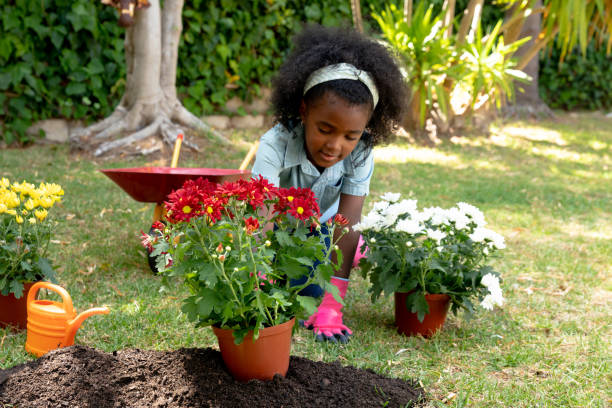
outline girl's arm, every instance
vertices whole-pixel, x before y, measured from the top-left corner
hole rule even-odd
[[[343,215],[349,222],[349,232],[343,236],[337,244],[342,252],[343,257],[343,261],[342,265],[335,275],[338,277],[348,279],[349,277],[356,249],[360,235],[358,231],[353,231],[351,227],[360,221],[364,201],[366,196],[357,196],[341,193],[339,204],[338,213]],[[336,235],[341,234],[341,229],[336,230],[334,240],[336,239]],[[332,259],[335,263],[336,259],[335,252],[332,252]]]

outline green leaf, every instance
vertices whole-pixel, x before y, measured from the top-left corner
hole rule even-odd
[[[201,296],[197,304],[197,312],[199,316],[204,319],[207,319],[211,313],[215,305],[216,301],[214,292],[210,290],[203,290],[199,292]]]
[[[47,258],[39,257],[36,263],[37,266],[44,278],[49,281],[54,282],[56,281],[56,274]]]
[[[316,312],[318,303],[318,300],[312,297],[308,296],[303,296],[299,295],[298,294],[297,299],[301,307],[305,310],[308,315],[310,315]]]
[[[76,82],[71,82],[66,88],[66,94],[69,95],[81,95],[85,93],[87,89],[85,84],[84,83]]]
[[[412,313],[417,313],[417,317],[420,322],[423,322],[425,316],[429,311],[429,307],[425,297],[422,292],[411,292],[407,297],[406,301],[406,305]]]
[[[287,232],[279,229],[279,230],[275,231],[275,235],[276,239],[281,246],[291,246],[293,245],[293,241]]]
[[[23,291],[24,287],[22,283],[17,280],[13,280],[10,282],[9,289],[10,287],[10,292],[13,293],[16,298],[21,298],[22,294],[23,296]]]

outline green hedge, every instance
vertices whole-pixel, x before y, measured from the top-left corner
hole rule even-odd
[[[0,134],[6,143],[27,141],[24,132],[33,121],[50,117],[82,118],[92,116],[104,116],[109,114],[123,92],[124,62],[122,29],[117,26],[117,18],[113,10],[101,5],[99,1],[79,0],[2,0],[0,4]]]
[[[567,56],[562,63],[559,64],[560,50],[554,47],[549,54],[545,54],[540,60],[539,87],[540,96],[547,105],[553,108],[569,110],[578,109],[596,110],[612,108],[612,55],[606,55],[605,47],[596,48],[592,41],[587,48],[586,57],[577,49]]]
[[[63,117],[91,121],[107,116],[122,97],[125,85],[124,30],[117,25],[118,12],[96,0],[0,0],[0,141],[25,143],[31,141],[24,132],[33,121],[53,117]],[[177,71],[177,86],[180,97],[187,108],[197,115],[221,111],[226,101],[233,96],[248,100],[259,93],[260,86],[269,84],[289,48],[291,36],[307,21],[330,25],[351,25],[350,0],[335,1],[317,0],[254,0],[247,2],[236,0],[193,0],[185,3],[183,11],[183,34],[181,38]],[[605,77],[604,88],[588,85],[568,91],[565,79],[548,65],[541,72],[541,87],[548,92],[594,93],[610,89],[609,71],[598,56],[597,65],[603,73],[594,80],[600,85]],[[361,0],[362,10],[367,32],[378,33],[378,27],[369,17],[372,9],[381,11],[386,0]],[[483,13],[485,25],[494,23],[502,14],[500,7],[486,6]],[[567,107],[582,106],[575,97],[563,97]],[[457,0],[457,13],[461,12],[469,0]],[[427,0],[439,9],[444,0]],[[604,106],[605,98],[598,96],[597,107]]]
[[[8,143],[30,141],[25,131],[32,122],[50,117],[85,118],[90,121],[107,116],[118,102],[124,90],[125,63],[123,49],[124,31],[117,24],[117,12],[95,0],[0,0],[0,139]],[[178,92],[187,108],[199,115],[219,110],[230,97],[236,95],[247,100],[258,94],[259,86],[268,84],[288,49],[291,36],[305,20],[329,25],[351,24],[350,2],[346,1],[331,2],[323,0],[257,0],[246,2],[235,0],[212,1],[194,0],[186,3],[183,10],[183,34],[181,39],[177,77]],[[370,0],[363,8],[368,10],[370,3],[382,8],[383,0]]]

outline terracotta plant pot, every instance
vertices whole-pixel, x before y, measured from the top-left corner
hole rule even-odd
[[[25,330],[27,327],[27,295],[34,282],[24,283],[24,290],[22,295],[20,298],[16,298],[13,294],[5,295],[0,295],[0,327],[11,326],[20,330]]]
[[[429,308],[429,313],[425,315],[423,322],[418,321],[417,313],[412,313],[406,306],[406,300],[409,293],[399,292],[395,292],[395,323],[398,328],[398,332],[409,336],[414,335],[421,335],[426,338],[430,337],[441,328],[445,321],[450,304],[450,297],[445,294],[429,294],[425,295]]]
[[[285,323],[260,330],[258,339],[253,343],[252,332],[249,332],[240,345],[234,344],[233,330],[212,327],[214,332],[218,339],[219,345],[223,360],[228,370],[237,381],[246,382],[252,379],[271,380],[276,373],[284,377],[288,371],[292,331],[296,319],[292,319]]]

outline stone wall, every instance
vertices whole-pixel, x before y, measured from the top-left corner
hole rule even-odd
[[[270,106],[269,101],[271,93],[270,89],[262,87],[261,96],[248,103],[236,97],[231,98],[224,107],[223,113],[200,117],[204,122],[216,130],[245,129],[271,127],[273,119],[270,110]],[[45,141],[52,143],[64,143],[68,141],[71,132],[81,127],[82,121],[71,121],[64,119],[46,119],[35,123],[27,129],[27,133],[33,136],[37,136],[43,130],[45,134]]]

